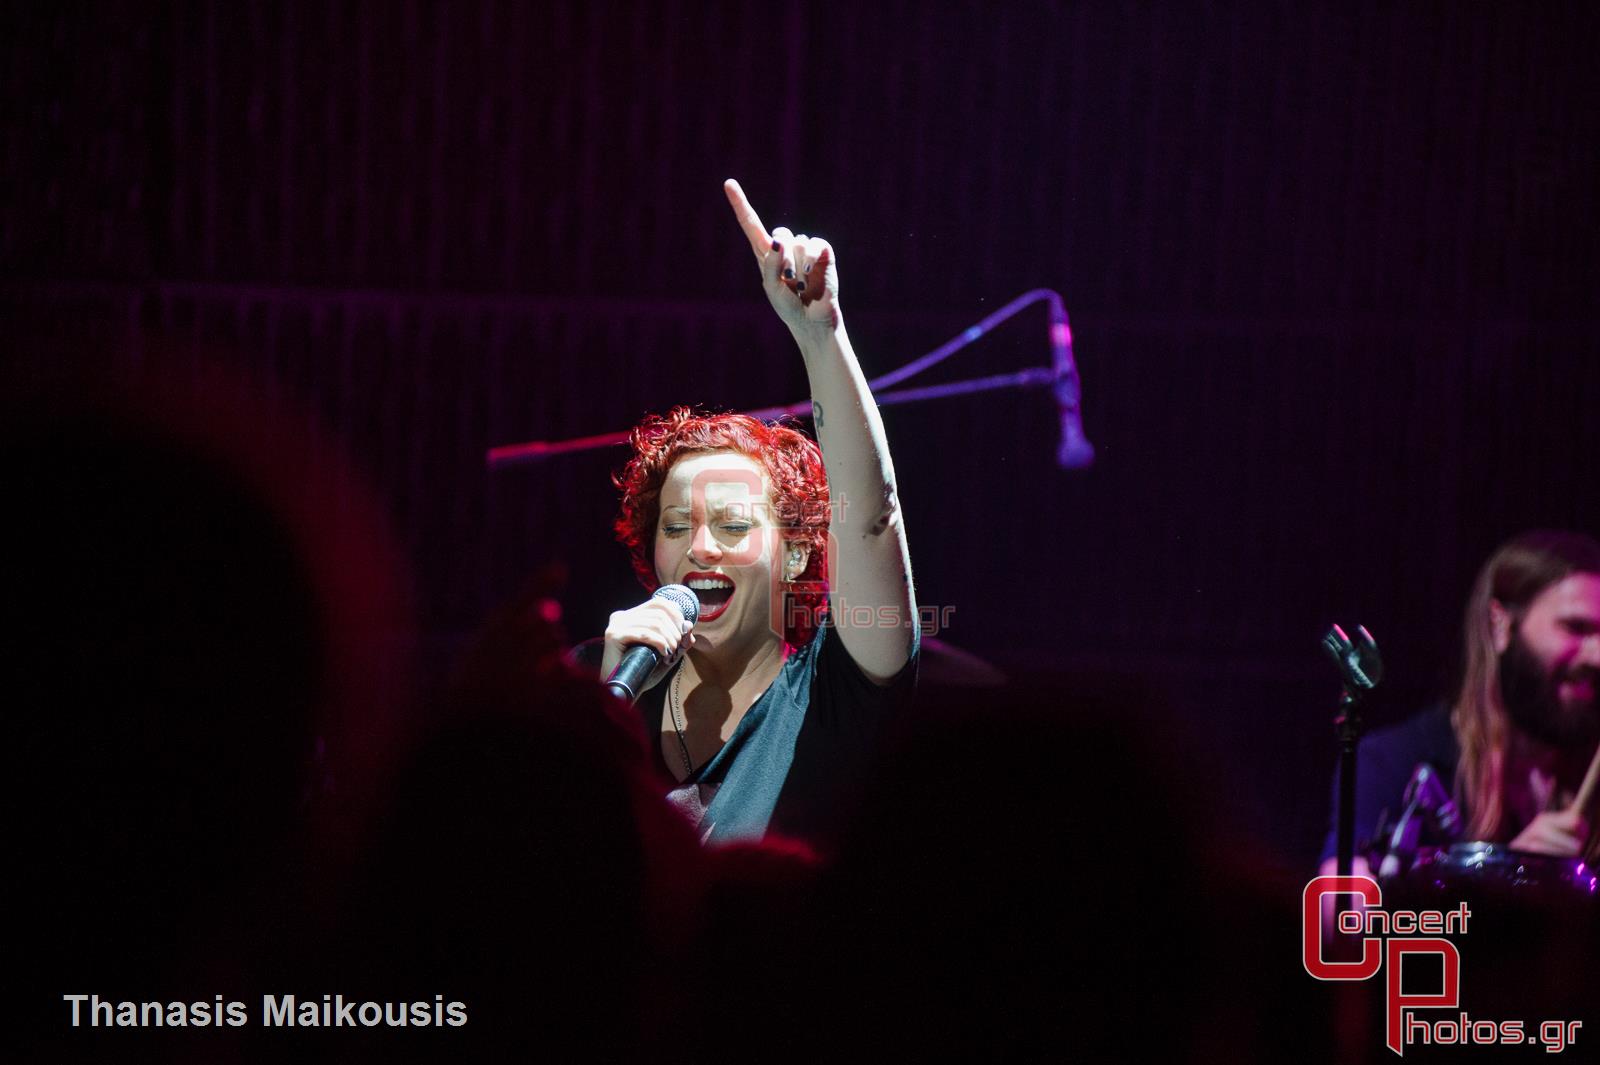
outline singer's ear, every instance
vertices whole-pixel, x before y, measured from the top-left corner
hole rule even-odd
[[[784,540],[781,548],[780,567],[784,580],[793,581],[805,570],[809,561],[810,545],[800,540]]]

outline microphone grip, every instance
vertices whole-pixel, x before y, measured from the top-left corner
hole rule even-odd
[[[636,701],[643,690],[645,683],[661,661],[660,655],[648,645],[632,645],[625,650],[619,664],[605,683],[605,687],[620,698],[632,703]],[[692,590],[682,584],[671,584],[658,587],[652,595],[652,600],[664,600],[673,604],[690,627],[698,620],[699,608],[698,599]]]
[[[625,651],[621,661],[605,683],[606,688],[618,697],[633,704],[642,692],[644,684],[661,660],[655,649],[644,645],[633,645]]]

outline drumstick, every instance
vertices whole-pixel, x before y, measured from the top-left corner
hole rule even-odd
[[[1600,787],[1600,746],[1596,750],[1570,809],[1582,812],[1587,811]]]

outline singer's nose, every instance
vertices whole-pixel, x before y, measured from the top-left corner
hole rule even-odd
[[[696,530],[691,541],[690,558],[698,565],[710,565],[722,559],[722,547],[713,534],[709,524],[702,524]]]

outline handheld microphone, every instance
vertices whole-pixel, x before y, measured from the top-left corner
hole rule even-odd
[[[645,682],[660,663],[661,657],[654,648],[644,645],[632,645],[624,652],[622,660],[604,684],[615,695],[631,703],[635,702],[641,693]],[[678,606],[687,622],[692,625],[698,620],[699,602],[694,593],[683,584],[671,584],[657,588],[651,599],[664,599]]]

